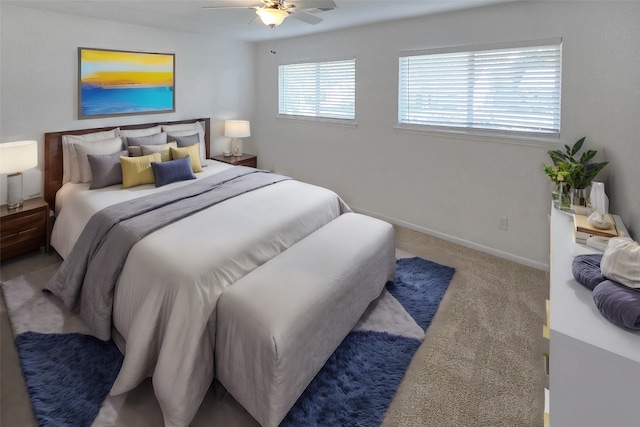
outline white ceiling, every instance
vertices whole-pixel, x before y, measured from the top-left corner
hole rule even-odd
[[[6,4],[115,21],[132,24],[213,35],[222,34],[246,41],[258,41],[317,33],[347,27],[481,6],[489,4],[507,2],[512,0],[335,0],[336,10],[322,11],[315,9],[307,11],[323,19],[319,24],[313,25],[289,17],[279,26],[272,30],[263,24],[252,9],[221,9],[215,10],[203,9],[203,6],[261,6],[260,0],[104,0],[0,0]],[[306,0],[296,0],[298,6]]]

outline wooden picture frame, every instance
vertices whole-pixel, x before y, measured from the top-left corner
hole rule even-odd
[[[88,119],[119,116],[175,112],[175,54],[140,52],[78,47],[78,119]]]

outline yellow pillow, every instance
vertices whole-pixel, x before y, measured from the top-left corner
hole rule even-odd
[[[123,181],[122,188],[128,188],[144,184],[151,184],[155,183],[155,179],[151,165],[151,162],[161,162],[161,153],[155,153],[153,154],[136,157],[120,157],[120,161],[122,169]]]
[[[171,161],[170,147],[177,147],[177,142],[171,142],[166,144],[152,145],[145,145],[141,146],[141,155],[147,155],[155,153],[160,153],[162,162]]]
[[[202,172],[203,170],[200,161],[199,143],[197,143],[186,147],[176,148],[171,147],[170,150],[172,159],[176,160],[182,158],[186,157],[188,154],[190,157],[190,161],[193,173]]]

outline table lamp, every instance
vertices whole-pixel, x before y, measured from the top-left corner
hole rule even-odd
[[[250,122],[245,120],[225,120],[225,136],[232,138],[231,143],[231,151],[233,156],[242,156],[242,142],[241,138],[243,138],[251,136],[250,129]]]
[[[15,209],[23,205],[23,177],[22,171],[38,166],[37,141],[28,140],[0,144],[0,173],[7,174],[7,204],[8,209]]]

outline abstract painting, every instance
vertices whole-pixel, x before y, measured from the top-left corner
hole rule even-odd
[[[78,48],[79,69],[78,73],[79,115],[80,119],[127,115],[171,112],[175,111],[175,54],[135,52],[100,49]]]

